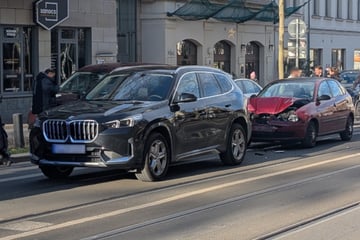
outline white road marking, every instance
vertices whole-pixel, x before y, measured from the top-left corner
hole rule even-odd
[[[271,173],[249,178],[227,183],[222,184],[181,194],[166,198],[160,200],[131,207],[114,211],[109,212],[93,216],[77,219],[62,223],[48,226],[38,229],[32,230],[28,232],[20,233],[5,237],[0,238],[0,240],[12,240],[31,236],[64,228],[71,227],[75,225],[87,223],[87,222],[99,220],[117,216],[126,213],[160,205],[176,201],[182,199],[214,191],[225,188],[231,187],[237,185],[255,181],[276,176],[298,171],[310,168],[332,163],[345,160],[346,159],[360,157],[360,153],[355,153],[357,154],[353,154],[332,159],[326,161],[320,162],[298,167]]]
[[[51,223],[40,222],[30,221],[25,221],[21,222],[8,224],[5,225],[0,227],[0,229],[16,231],[26,232],[32,230],[42,228],[51,225]]]

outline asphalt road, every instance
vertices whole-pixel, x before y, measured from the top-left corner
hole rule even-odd
[[[266,144],[258,144],[250,149],[243,164],[236,167],[223,167],[216,156],[208,156],[189,163],[170,167],[168,180],[154,183],[144,183],[137,180],[132,174],[111,170],[83,169],[76,170],[69,179],[61,181],[51,181],[42,176],[37,167],[27,162],[16,163],[10,168],[0,167],[0,240],[21,239],[161,239],[171,240],[180,239],[354,239],[360,239],[360,139],[360,125],[356,125],[355,134],[351,142],[342,142],[337,135],[322,139],[314,149],[304,149],[296,145],[281,146]]]

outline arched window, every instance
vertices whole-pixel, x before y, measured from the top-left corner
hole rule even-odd
[[[190,40],[184,40],[177,43],[177,65],[196,65],[197,63],[197,46]]]
[[[216,43],[214,47],[214,67],[221,69],[229,73],[230,73],[231,69],[231,46],[225,41],[220,41]]]

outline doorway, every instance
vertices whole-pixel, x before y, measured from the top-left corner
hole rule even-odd
[[[220,41],[216,43],[214,47],[214,67],[218,68],[226,72],[230,73],[231,69],[231,46],[225,41]]]
[[[245,76],[246,78],[250,78],[250,74],[253,70],[256,74],[258,79],[260,79],[261,78],[260,73],[260,46],[255,42],[249,42],[246,46],[245,65]]]

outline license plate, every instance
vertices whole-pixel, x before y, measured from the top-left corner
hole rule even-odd
[[[83,144],[53,144],[52,147],[52,153],[57,154],[85,154],[85,145]]]

